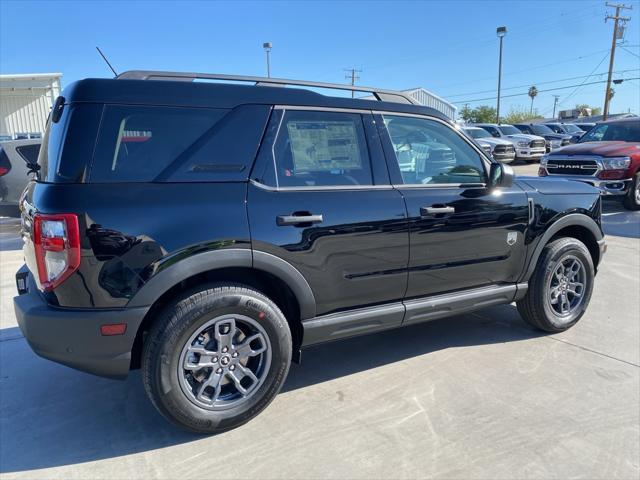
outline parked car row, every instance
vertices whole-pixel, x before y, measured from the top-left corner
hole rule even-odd
[[[528,162],[537,162],[545,154],[578,141],[594,124],[583,123],[579,125],[560,123],[520,123],[511,125],[482,123],[462,126],[462,130],[495,158],[504,163],[509,163],[515,160],[522,160]],[[509,149],[508,145],[514,147]]]

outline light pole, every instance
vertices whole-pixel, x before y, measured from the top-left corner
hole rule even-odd
[[[266,54],[267,76],[267,77],[271,78],[270,71],[270,52],[272,48],[272,46],[271,42],[266,42],[262,44]]]
[[[498,81],[497,98],[496,119],[496,123],[500,124],[500,103],[501,81],[502,59],[503,38],[507,32],[507,28],[504,26],[502,26],[497,28],[496,32],[499,39],[499,58]]]

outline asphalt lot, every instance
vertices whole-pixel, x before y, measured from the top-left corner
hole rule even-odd
[[[137,371],[121,382],[91,376],[35,357],[16,326],[11,299],[15,293],[13,274],[22,262],[16,221],[0,218],[0,478],[22,478],[250,478],[640,478],[640,213],[625,212],[619,204],[606,202],[604,219],[609,249],[599,272],[589,311],[576,327],[559,335],[544,335],[529,329],[520,319],[514,306],[502,306],[408,328],[317,347],[304,351],[302,365],[293,365],[283,392],[262,415],[239,429],[213,437],[192,436],[168,425],[147,400]],[[516,167],[517,172],[533,173],[536,166]]]

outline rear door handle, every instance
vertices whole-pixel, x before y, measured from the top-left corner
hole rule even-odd
[[[420,207],[420,215],[424,217],[429,216],[440,214],[450,214],[455,213],[455,208],[450,206],[445,206],[437,207],[431,206],[433,207]]]
[[[323,214],[315,215],[310,214],[308,215],[281,215],[277,216],[276,220],[278,226],[284,226],[304,224],[314,224],[323,222]]]

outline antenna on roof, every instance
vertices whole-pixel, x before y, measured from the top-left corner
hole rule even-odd
[[[119,76],[118,75],[116,71],[103,53],[100,48],[96,46],[96,48],[99,53],[104,60],[107,64],[108,66],[114,74],[115,77]]]

